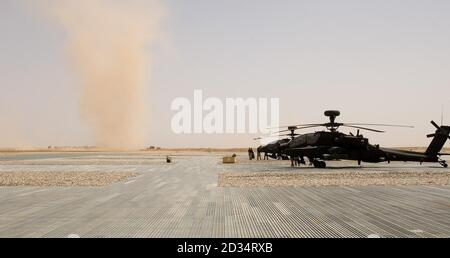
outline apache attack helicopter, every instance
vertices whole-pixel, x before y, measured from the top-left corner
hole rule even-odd
[[[450,126],[438,126],[434,121],[430,121],[437,131],[426,136],[433,139],[425,152],[420,152],[406,151],[395,149],[383,148],[378,145],[369,144],[369,140],[361,135],[359,130],[366,130],[376,132],[385,132],[361,126],[383,126],[412,127],[410,126],[379,124],[337,123],[335,118],[341,114],[336,110],[329,110],[324,112],[325,116],[329,117],[330,121],[326,123],[318,124],[303,124],[291,126],[279,132],[286,132],[290,131],[293,136],[292,139],[279,144],[276,152],[288,155],[293,160],[301,160],[303,164],[306,156],[312,164],[317,168],[326,168],[325,160],[356,160],[359,166],[363,162],[376,163],[380,162],[403,161],[429,162],[438,162],[445,168],[448,166],[445,160],[439,158],[443,155],[449,155],[440,152],[450,134]],[[294,136],[296,130],[315,127],[324,127],[329,131],[321,131]],[[356,135],[351,134],[347,135],[338,131],[339,127],[348,127],[358,129]]]
[[[264,153],[264,159],[272,158],[273,159],[281,159],[285,160],[290,158],[285,154],[281,153],[281,146],[284,146],[290,142],[294,136],[299,135],[293,132],[290,134],[285,134],[291,136],[291,138],[284,138],[272,141],[266,144],[262,145],[257,148],[257,152],[262,153]],[[264,138],[261,137],[257,137],[259,138],[254,138],[254,140],[259,140]],[[282,136],[284,135],[280,135],[278,136]]]
[[[262,153],[264,153],[264,159],[268,159],[269,157],[273,159],[279,159],[283,157],[283,155],[280,151],[280,145],[283,144],[284,144],[290,141],[290,139],[280,139],[268,143],[264,145],[262,145],[257,148],[257,152]]]

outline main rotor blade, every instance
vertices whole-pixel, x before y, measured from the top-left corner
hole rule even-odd
[[[324,124],[298,124],[296,125],[291,125],[283,126],[268,128],[266,129],[277,129],[291,127],[296,127],[311,126],[320,126]]]
[[[275,133],[279,133],[284,132],[289,132],[293,130],[296,131],[294,130],[306,129],[308,128],[319,127],[323,125],[310,125],[312,126],[297,127],[296,128],[291,130],[291,129],[282,130],[278,132]]]
[[[278,136],[297,136],[301,134],[293,133],[295,134],[282,134]]]
[[[361,126],[378,126],[395,127],[399,127],[410,128],[414,128],[414,126],[406,125],[402,125],[386,124],[375,124],[359,123],[344,123],[344,125]]]
[[[325,124],[321,123],[317,123],[313,124],[300,124],[294,125],[292,126],[301,127],[309,127],[318,126],[322,126]]]
[[[271,135],[267,136],[263,136],[255,138],[252,139],[254,140],[260,140],[270,138],[274,138],[274,136],[269,136]]]
[[[380,133],[384,133],[386,131],[382,131],[369,128],[362,127],[356,126],[347,125],[343,125],[343,126],[348,127],[360,129],[365,130],[376,132]]]

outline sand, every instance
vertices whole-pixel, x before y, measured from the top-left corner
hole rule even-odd
[[[223,172],[219,174],[218,181],[218,186],[223,187],[260,187],[283,186],[360,186],[379,185],[383,186],[414,185],[450,185],[450,175],[449,171],[437,172],[379,172],[375,171],[371,172],[358,172],[309,172],[305,173],[299,172],[256,172],[252,173],[230,172]]]

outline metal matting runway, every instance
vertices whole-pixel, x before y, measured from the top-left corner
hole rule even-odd
[[[217,187],[218,172],[233,170],[292,171],[287,163],[271,162],[256,164],[223,165],[219,163],[220,155],[174,156],[174,164],[164,164],[164,156],[155,156],[150,154],[102,153],[37,154],[0,155],[0,171],[100,171],[127,171],[140,172],[140,176],[127,181],[101,187],[0,187],[0,237],[66,237],[72,233],[83,237],[365,237],[369,236],[392,237],[450,237],[450,186],[381,186],[347,187],[334,186],[320,187],[255,187],[251,188]],[[396,164],[380,164],[379,169],[397,169]],[[121,164],[106,160],[130,160]],[[440,169],[423,166],[420,168],[433,170]]]

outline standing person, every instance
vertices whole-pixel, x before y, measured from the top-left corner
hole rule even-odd
[[[261,160],[261,153],[259,148],[257,148],[257,160]]]
[[[301,160],[300,162],[300,158],[301,157],[297,156],[295,157],[294,158],[294,166],[297,166],[295,167],[300,166]]]
[[[249,160],[252,160],[252,152],[251,154],[252,150],[253,149],[249,148],[248,151]]]

